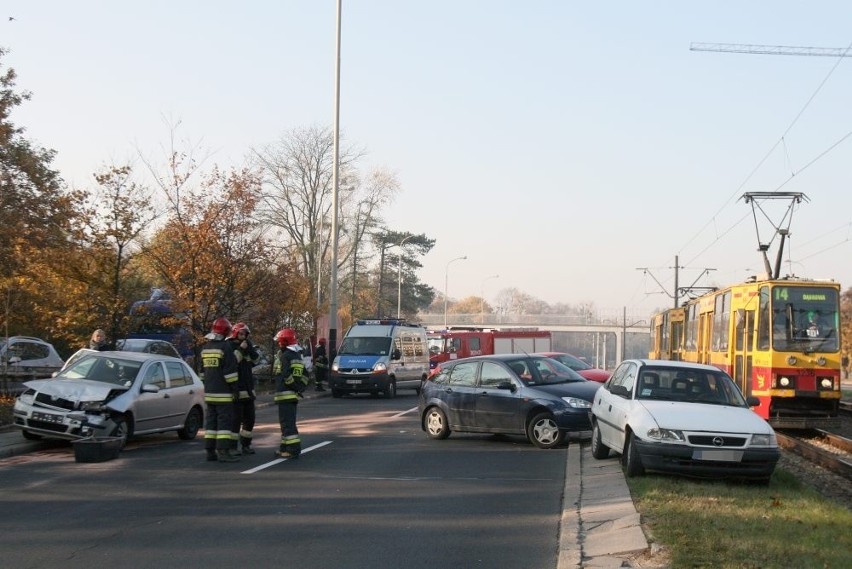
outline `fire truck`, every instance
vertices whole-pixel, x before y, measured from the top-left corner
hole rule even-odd
[[[533,328],[452,328],[445,330],[426,332],[429,349],[430,369],[434,370],[441,362],[474,356],[510,353],[530,353],[551,351],[551,333]]]

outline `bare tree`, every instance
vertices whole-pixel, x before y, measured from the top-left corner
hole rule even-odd
[[[320,282],[321,275],[329,268],[332,244],[333,170],[333,133],[327,128],[311,127],[291,130],[274,143],[253,151],[255,162],[261,173],[263,186],[258,216],[260,221],[279,230],[283,235],[286,247],[298,258],[305,276],[312,282]],[[366,252],[363,246],[364,236],[380,222],[379,215],[382,208],[400,188],[394,174],[381,170],[374,171],[362,177],[356,169],[356,164],[364,152],[346,146],[340,152],[338,194],[339,214],[338,269],[345,269],[354,254],[364,261]]]

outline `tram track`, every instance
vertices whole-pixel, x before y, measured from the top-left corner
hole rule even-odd
[[[780,447],[852,482],[852,440],[837,434],[819,430],[810,431],[776,431],[778,442]]]

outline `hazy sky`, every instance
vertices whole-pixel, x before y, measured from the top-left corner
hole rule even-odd
[[[852,58],[756,55],[690,51],[691,42],[705,42],[846,48],[852,44],[852,2],[718,1],[605,2],[465,0],[343,0],[340,121],[344,139],[369,151],[361,169],[383,167],[396,172],[403,190],[386,213],[389,229],[427,234],[438,243],[423,260],[419,278],[443,292],[447,276],[452,299],[483,293],[491,301],[502,288],[514,287],[550,303],[593,303],[602,312],[643,314],[672,302],[675,256],[679,258],[681,285],[726,286],[763,271],[757,240],[770,243],[773,264],[778,241],[769,222],[786,226],[787,200],[768,201],[756,221],[741,194],[758,191],[804,192],[810,200],[795,208],[782,272],[852,284],[852,135]],[[336,1],[328,0],[230,2],[205,0],[88,1],[4,0],[0,23],[0,45],[12,50],[2,63],[17,69],[19,86],[34,96],[11,116],[36,142],[59,153],[54,165],[70,185],[85,186],[103,165],[160,156],[169,136],[167,121],[182,122],[178,134],[213,151],[211,161],[222,166],[242,165],[249,149],[267,144],[293,128],[333,123]]]

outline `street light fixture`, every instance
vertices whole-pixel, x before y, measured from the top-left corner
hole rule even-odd
[[[446,266],[445,273],[445,282],[444,315],[444,329],[446,330],[448,327],[448,272],[450,264],[456,261],[461,260],[466,260],[468,256],[462,256],[453,259],[448,262]]]
[[[484,285],[486,281],[493,279],[499,278],[499,274],[495,274],[484,279],[481,284],[481,305],[480,309],[481,323],[484,324]]]
[[[411,238],[415,235],[408,235],[400,241],[399,246],[400,250],[398,260],[398,294],[397,317],[398,320],[401,316],[401,276],[402,256],[403,252],[402,247],[405,242]]]

